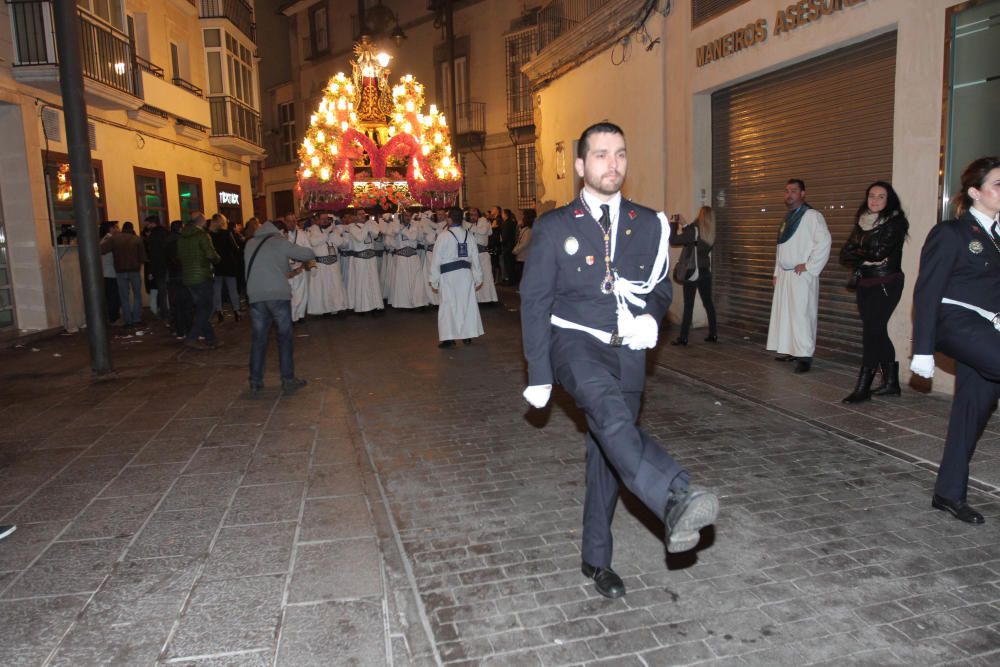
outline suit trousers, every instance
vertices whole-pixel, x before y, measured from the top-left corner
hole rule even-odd
[[[937,348],[956,361],[956,383],[942,459],[935,485],[935,493],[946,499],[958,502],[966,500],[970,463],[978,441],[1000,397],[1000,335],[987,320],[979,315],[960,307],[943,305],[941,309],[937,325]]]
[[[610,567],[613,549],[611,525],[620,485],[624,486],[658,517],[662,518],[672,485],[687,486],[688,474],[660,444],[637,426],[645,371],[645,352],[611,347],[584,333],[560,330],[555,333],[552,354],[555,377],[585,413],[589,431],[587,435],[586,486],[583,522],[582,559],[595,567]]]

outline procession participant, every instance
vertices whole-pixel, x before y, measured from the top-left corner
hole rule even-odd
[[[810,370],[816,343],[820,275],[830,256],[831,238],[823,215],[806,202],[806,186],[802,180],[792,178],[785,185],[785,204],[788,211],[779,229],[773,279],[774,289],[766,349],[776,351],[778,361],[797,361],[793,372],[804,373]]]
[[[339,248],[339,261],[343,284],[346,291],[349,287],[349,277],[350,263],[353,253],[350,248],[349,235],[347,231],[348,225],[355,221],[355,217],[360,214],[353,208],[348,208],[342,212],[340,218],[335,223],[341,234],[348,242],[343,246]]]
[[[598,593],[611,599],[626,595],[623,581],[612,568],[613,543],[611,525],[621,483],[664,523],[666,550],[673,553],[689,550],[699,544],[700,529],[714,522],[719,507],[717,496],[689,485],[689,473],[654,439],[636,426],[645,378],[646,350],[656,346],[660,322],[668,309],[673,291],[668,276],[669,224],[665,216],[626,200],[620,195],[627,168],[626,142],[620,127],[603,121],[586,129],[579,139],[575,170],[585,183],[577,200],[544,215],[537,221],[520,288],[523,347],[528,366],[528,385],[523,397],[536,409],[547,405],[554,381],[560,383],[585,413],[589,429],[586,439],[586,491],[583,514],[581,573],[594,580]]]
[[[422,283],[425,290],[428,303],[435,306],[440,305],[440,295],[430,289],[431,275],[431,260],[437,238],[446,225],[438,220],[435,213],[428,211],[423,214],[421,226],[421,239],[426,251],[423,263],[424,278]]]
[[[346,232],[348,236],[351,259],[347,289],[349,307],[357,314],[371,311],[382,312],[384,308],[375,257],[374,240],[378,233],[378,227],[374,219],[366,219],[360,212],[355,214],[353,222],[347,225]]]
[[[302,319],[306,316],[309,291],[309,269],[313,265],[289,259],[289,266],[288,278],[292,292],[291,307],[293,323]],[[293,212],[289,212],[284,217],[285,236],[292,244],[311,249],[307,233],[303,229],[303,220],[297,219]]]
[[[955,388],[945,444],[932,498],[932,507],[950,513],[958,520],[973,524],[984,524],[984,516],[967,503],[968,482],[973,454],[1000,396],[1000,291],[1000,156],[978,158],[966,167],[961,178],[962,190],[956,197],[959,219],[940,222],[928,234],[921,253],[920,268],[914,291],[913,359],[910,368],[912,372],[926,378],[933,377],[935,367],[934,352],[939,351],[954,359],[956,368]]]
[[[482,216],[478,208],[471,208],[469,214],[470,230],[474,233],[481,268],[483,273],[483,283],[481,287],[476,293],[478,303],[495,303],[499,301],[493,277],[493,271],[488,248],[488,243],[492,230],[490,222],[486,217]]]
[[[483,328],[474,291],[481,286],[483,279],[474,235],[462,227],[463,215],[459,208],[451,208],[448,213],[450,224],[437,238],[430,262],[430,284],[433,290],[441,295],[438,316],[439,347],[444,348],[454,347],[456,339],[462,339],[464,344],[470,345],[473,338],[483,335]]]
[[[379,222],[380,237],[384,248],[379,274],[382,291],[383,301],[388,303],[394,278],[396,266],[396,258],[395,254],[397,247],[398,236],[390,234],[394,220],[399,216],[384,212]]]
[[[424,280],[423,270],[417,248],[421,235],[420,227],[414,222],[410,212],[403,210],[395,217],[388,227],[387,235],[390,235],[396,248],[395,260],[396,266],[390,291],[389,302],[394,308],[422,308],[428,304]]]
[[[347,297],[338,265],[338,246],[346,243],[333,223],[330,215],[321,215],[307,231],[308,242],[316,256],[316,263],[309,272],[307,313],[311,315],[332,314],[348,309]]]

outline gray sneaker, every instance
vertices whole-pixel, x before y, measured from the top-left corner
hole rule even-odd
[[[666,506],[664,516],[666,546],[668,553],[678,553],[692,549],[698,544],[700,537],[700,529],[713,523],[719,511],[719,500],[715,494],[705,490],[692,487],[673,492]]]
[[[16,525],[0,525],[0,539],[6,538],[16,530]]]
[[[281,380],[282,390],[284,394],[289,395],[293,394],[308,383],[303,379],[292,377],[294,378],[284,379]]]

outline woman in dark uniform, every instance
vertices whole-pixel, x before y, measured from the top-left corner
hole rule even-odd
[[[984,524],[984,516],[967,503],[967,491],[970,463],[980,436],[1000,398],[1000,233],[997,227],[1000,210],[1000,157],[977,158],[962,174],[962,189],[957,198],[959,218],[937,224],[928,235],[921,254],[920,269],[914,293],[914,323],[912,372],[929,379],[934,373],[934,351],[940,351],[956,361],[956,382],[946,441],[932,500],[932,507],[950,513],[962,522]]]

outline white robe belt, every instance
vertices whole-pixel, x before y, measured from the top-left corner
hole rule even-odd
[[[945,297],[946,298],[942,298],[941,303],[959,306],[975,312],[980,315],[985,319],[989,320],[993,326],[998,331],[1000,331],[1000,313],[995,313],[985,310],[974,305],[950,299]]]

